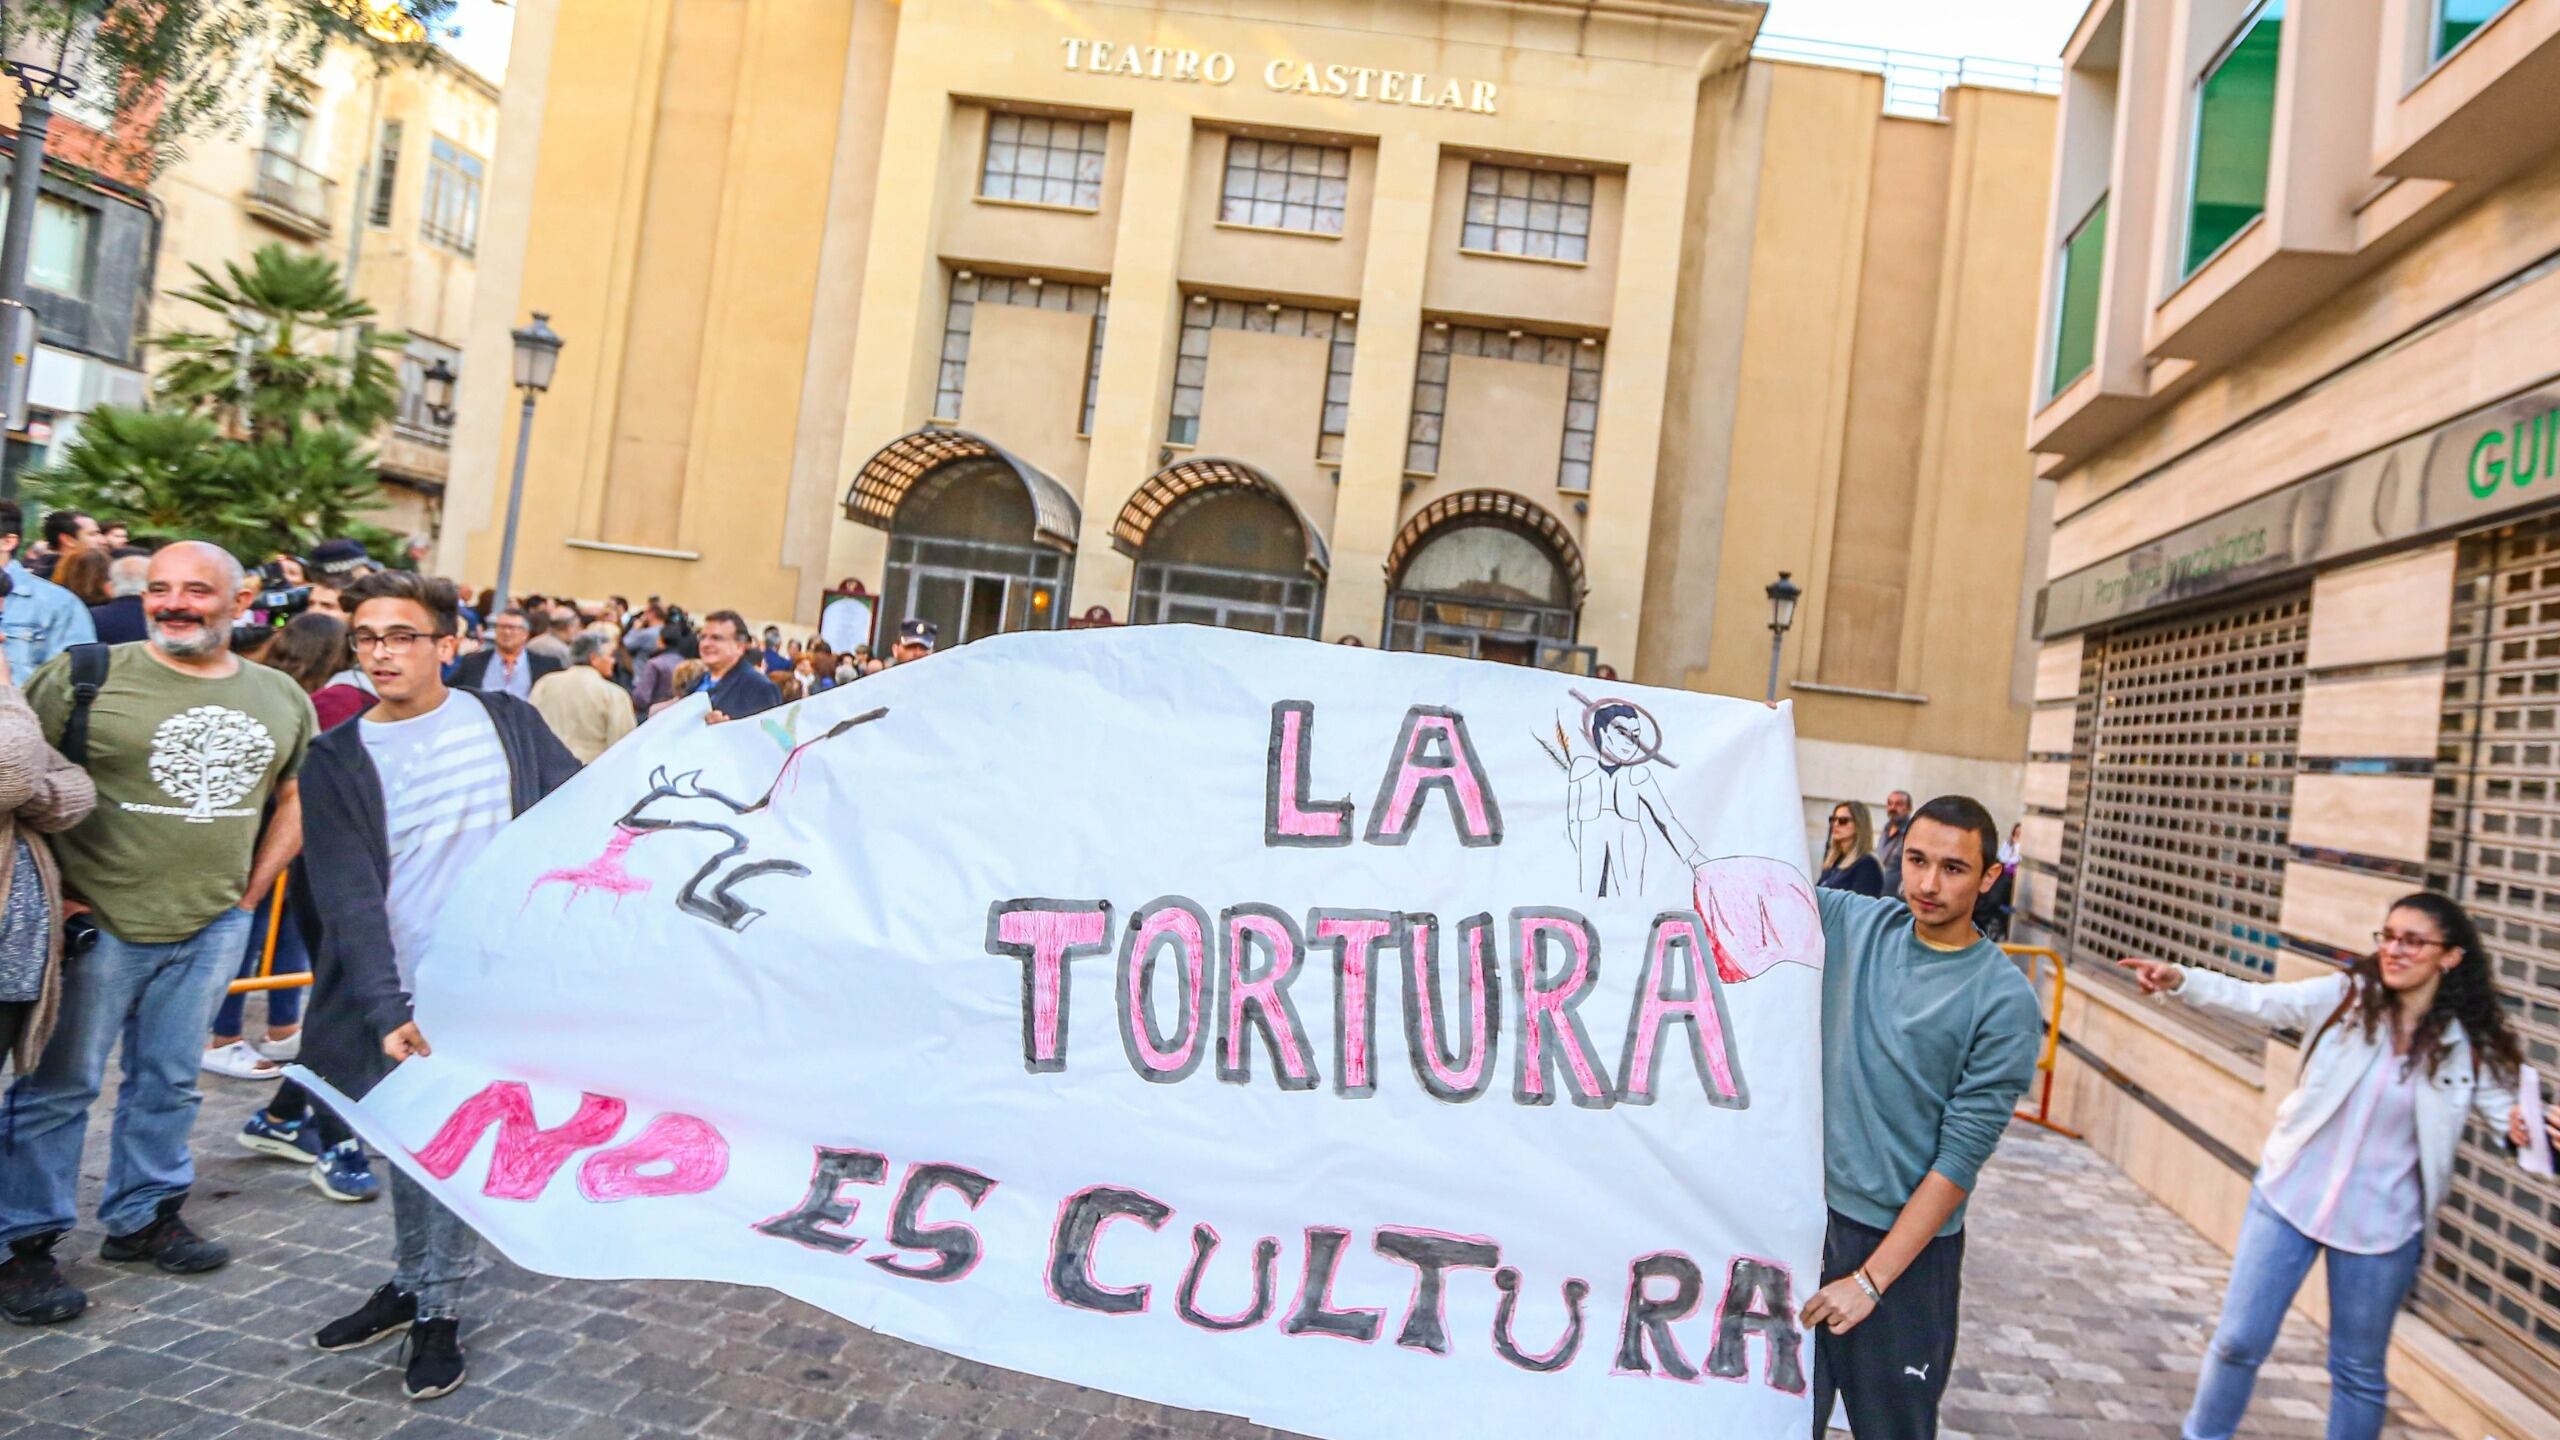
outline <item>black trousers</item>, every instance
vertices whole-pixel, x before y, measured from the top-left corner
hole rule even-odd
[[[1855,1440],[1936,1440],[1938,1412],[1956,1349],[1964,1236],[1961,1231],[1931,1240],[1885,1294],[1873,1314],[1843,1336],[1819,1328],[1815,1337],[1812,1440],[1823,1440],[1837,1395],[1845,1406]],[[1823,1257],[1822,1284],[1849,1277],[1885,1239],[1886,1232],[1855,1222],[1834,1211],[1829,1214]]]
[[[0,1002],[0,1065],[7,1064],[8,1056],[14,1049],[37,1002]]]

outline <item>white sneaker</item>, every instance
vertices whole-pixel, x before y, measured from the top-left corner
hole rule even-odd
[[[272,1081],[281,1079],[282,1067],[258,1054],[246,1041],[236,1041],[231,1044],[206,1050],[201,1061],[204,1070],[231,1078],[252,1081]]]
[[[243,1040],[258,1055],[273,1061],[284,1062],[298,1059],[303,1032],[297,1029],[294,1033],[279,1040],[262,1038]]]

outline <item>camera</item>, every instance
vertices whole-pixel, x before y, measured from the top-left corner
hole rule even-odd
[[[92,916],[85,912],[68,917],[62,924],[65,955],[74,958],[84,956],[95,948],[102,932]]]
[[[281,625],[308,608],[312,586],[306,583],[294,584],[281,562],[269,561],[257,567],[255,573],[260,583],[260,592],[250,606],[269,624]]]

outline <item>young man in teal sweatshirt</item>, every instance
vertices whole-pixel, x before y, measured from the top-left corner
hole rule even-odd
[[[1973,904],[1997,879],[1998,829],[1988,812],[1971,798],[1950,795],[1921,806],[1905,831],[1899,901],[1818,890],[1826,941],[1822,1019],[1828,1221],[1821,1288],[1803,1307],[1802,1319],[1816,1334],[1813,1440],[1821,1440],[1837,1394],[1859,1440],[1932,1440],[1956,1344],[1966,1199],[2033,1076],[2042,1027],[2033,990],[2018,967],[1972,925]]]

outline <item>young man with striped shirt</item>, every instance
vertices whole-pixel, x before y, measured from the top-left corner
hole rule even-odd
[[[577,763],[527,702],[502,692],[450,689],[441,677],[457,646],[458,601],[450,582],[385,570],[357,579],[343,593],[355,663],[372,682],[380,702],[358,720],[327,732],[313,744],[305,770],[305,856],[323,925],[302,1060],[350,1097],[359,1097],[401,1060],[430,1051],[410,1012],[417,965],[429,947],[437,914],[460,874],[510,820],[576,773]],[[476,1255],[477,1235],[400,1170],[391,1173],[396,1259],[394,1276],[353,1313],[322,1327],[313,1343],[325,1350],[355,1349],[407,1330],[404,1393],[412,1400],[436,1398],[460,1386],[466,1369],[459,1338],[459,1302]]]

